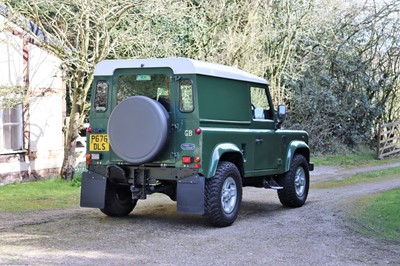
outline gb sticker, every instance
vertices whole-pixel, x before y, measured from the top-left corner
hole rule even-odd
[[[185,130],[184,133],[185,137],[191,137],[193,135],[193,131],[191,130]]]

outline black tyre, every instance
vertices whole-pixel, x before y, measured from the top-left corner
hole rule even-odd
[[[280,178],[279,183],[284,188],[278,191],[278,196],[280,201],[284,206],[291,207],[301,207],[306,201],[308,195],[309,187],[309,172],[307,160],[305,159],[303,155],[298,154],[294,156],[294,157],[289,170]]]
[[[241,176],[236,166],[232,162],[221,161],[218,165],[215,176],[206,180],[205,191],[205,209],[207,218],[211,224],[217,227],[223,227],[231,225],[237,218],[240,208],[242,197],[242,183]]]
[[[144,96],[133,96],[124,100],[115,107],[110,116],[108,121],[107,130],[109,135],[109,139],[112,150],[122,159],[133,164],[138,165],[149,162],[156,158],[162,151],[168,139],[169,119],[169,114],[159,102]]]
[[[118,185],[112,183],[108,183],[107,186],[105,200],[105,207],[100,211],[109,216],[118,217],[127,216],[134,208],[136,206],[137,200],[132,200],[132,195],[130,190],[128,186],[124,186]]]

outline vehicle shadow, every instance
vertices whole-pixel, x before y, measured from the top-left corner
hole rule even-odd
[[[151,199],[140,202],[139,200],[138,204],[131,214],[125,217],[110,217],[106,216],[100,212],[93,218],[102,223],[109,223],[111,224],[122,223],[122,226],[145,227],[159,227],[172,226],[184,230],[188,228],[193,229],[203,230],[206,228],[213,228],[208,222],[204,215],[179,214],[176,210],[176,203],[163,196],[160,196],[155,199]],[[248,199],[243,199],[238,219],[241,221],[259,219],[263,220],[287,209],[277,202],[269,202],[268,200]]]

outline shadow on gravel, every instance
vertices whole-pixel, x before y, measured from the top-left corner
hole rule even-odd
[[[203,215],[196,215],[180,214],[176,212],[176,203],[165,203],[161,205],[144,207],[138,206],[139,208],[134,210],[129,216],[123,217],[110,217],[106,216],[99,211],[97,214],[90,217],[86,217],[85,219],[97,224],[96,226],[120,226],[133,229],[137,227],[148,230],[154,227],[173,228],[179,231],[184,232],[188,227],[191,230],[195,230],[214,229]],[[238,220],[242,221],[253,220],[259,218],[265,218],[273,216],[280,212],[290,210],[290,208],[285,208],[280,204],[263,202],[251,200],[243,200],[242,202]]]
[[[241,207],[240,215],[248,217],[250,219],[260,216],[266,217],[268,216],[272,216],[277,213],[280,212],[287,210],[287,208],[283,207],[281,204],[264,202],[252,201],[243,201]]]

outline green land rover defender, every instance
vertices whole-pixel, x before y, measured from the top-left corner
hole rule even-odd
[[[83,173],[80,206],[98,208],[105,214],[111,216],[126,216],[133,210],[138,201],[153,193],[164,193],[177,203],[177,212],[204,215],[213,226],[230,226],[238,216],[242,198],[242,187],[247,186],[275,189],[282,204],[289,207],[300,207],[305,203],[309,188],[309,171],[313,171],[308,144],[308,135],[305,131],[283,130],[281,124],[285,117],[286,109],[284,105],[279,106],[275,112],[266,80],[232,67],[183,58],[166,58],[160,59],[108,60],[100,62],[95,69],[89,118],[90,126],[87,131],[87,171]]]

